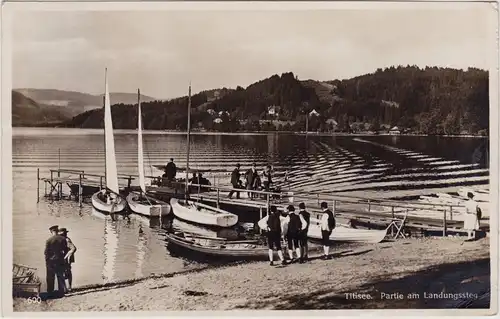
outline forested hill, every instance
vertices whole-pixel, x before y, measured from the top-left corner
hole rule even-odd
[[[292,73],[272,76],[244,88],[228,89],[224,88],[201,92],[192,96],[192,127],[228,131],[247,129],[256,130],[261,129],[262,120],[274,120],[289,121],[285,129],[304,130],[305,115],[314,109],[321,115],[310,118],[310,130],[330,130],[334,128],[328,119],[335,119],[338,124],[335,129],[339,131],[350,131],[361,123],[364,129],[378,130],[382,126],[398,126],[410,129],[414,132],[438,134],[476,133],[481,130],[487,130],[489,118],[488,72],[477,69],[459,70],[435,67],[422,69],[408,66],[379,69],[373,73],[346,80],[336,80],[325,82],[311,80],[301,81]],[[155,101],[143,103],[143,120],[146,129],[187,129],[187,96],[167,101]],[[137,106],[118,104],[112,107],[114,127],[118,129],[135,129],[137,124]],[[100,128],[103,124],[103,113],[101,109],[86,112],[75,117],[65,124],[71,127]],[[270,114],[268,109],[274,105],[277,115]]]

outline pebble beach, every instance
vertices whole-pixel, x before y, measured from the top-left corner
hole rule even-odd
[[[469,243],[458,237],[402,239],[373,244],[331,247],[333,258],[329,260],[322,260],[313,256],[308,263],[270,266],[268,262],[259,262],[205,268],[158,275],[150,278],[77,288],[63,298],[43,301],[39,305],[20,298],[14,299],[13,311],[168,311],[191,310],[244,310],[375,309],[446,308],[455,307],[465,299],[470,300],[479,299],[490,290],[490,257],[488,236]]]

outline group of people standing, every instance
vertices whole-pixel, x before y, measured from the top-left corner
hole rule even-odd
[[[63,295],[71,290],[72,284],[72,274],[71,265],[75,260],[76,247],[67,235],[68,231],[66,228],[59,228],[57,224],[49,228],[51,236],[46,242],[44,254],[45,254],[46,270],[47,293],[50,295],[54,292],[55,280],[57,277],[57,283],[58,287],[57,291],[59,295]]]
[[[308,233],[311,220],[310,213],[306,211],[306,207],[304,203],[299,203],[299,212],[297,213],[293,205],[289,205],[283,213],[279,213],[276,206],[270,206],[270,213],[258,222],[259,228],[266,231],[269,251],[270,266],[274,265],[274,252],[276,250],[282,264],[288,264],[284,257],[281,244],[285,241],[288,252],[290,263],[296,262],[303,263],[309,261],[308,240]],[[329,210],[326,202],[321,202],[322,213],[320,221],[320,225],[322,236],[323,253],[322,258],[329,259],[330,237],[336,225],[335,218],[333,212]]]
[[[231,199],[235,192],[238,199],[240,198],[240,192],[234,189],[261,190],[270,191],[272,183],[272,169],[270,165],[267,165],[262,173],[263,174],[259,174],[256,163],[253,163],[251,168],[247,170],[243,176],[245,177],[245,183],[242,182],[241,178],[242,174],[240,172],[240,165],[238,162],[231,174],[231,184],[233,187],[228,196]],[[259,195],[252,192],[248,192],[248,196],[251,200]]]

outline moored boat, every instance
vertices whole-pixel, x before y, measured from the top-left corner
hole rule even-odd
[[[107,201],[106,195],[102,194],[100,191],[92,195],[92,204],[94,208],[102,212],[107,213],[118,213],[124,211],[128,203],[120,196],[115,196],[115,200]]]
[[[229,212],[205,204],[187,200],[180,200],[176,198],[172,198],[170,202],[173,214],[180,219],[198,224],[211,226],[230,227],[234,226],[238,221],[238,216]]]
[[[341,225],[337,225],[333,230],[329,238],[335,242],[346,242],[369,243],[380,243],[386,237],[388,228],[381,230],[362,229],[352,228]],[[311,223],[309,227],[308,236],[309,238],[318,240],[322,239],[321,228],[318,220],[311,218]]]
[[[138,192],[130,192],[126,199],[129,207],[132,211],[138,214],[154,217],[167,215],[170,213],[171,209],[170,205],[167,203],[159,200],[147,195],[142,194]]]
[[[161,216],[169,214],[171,209],[169,204],[160,200],[154,198],[146,194],[146,189],[144,169],[143,144],[142,135],[142,116],[140,98],[140,92],[138,89],[138,166],[139,178],[140,192],[130,192],[127,197],[126,200],[130,209],[134,212],[143,215],[154,217]]]
[[[188,252],[192,254],[195,253],[204,257],[214,257],[218,259],[231,259],[238,260],[242,259],[249,260],[263,260],[268,258],[268,249],[265,245],[260,244],[258,240],[232,241],[217,238],[193,237],[186,236],[179,234],[167,234],[168,247],[170,251],[187,253]]]
[[[92,203],[93,207],[100,211],[108,213],[118,213],[122,211],[126,208],[126,201],[121,196],[119,190],[114,141],[113,125],[111,111],[111,107],[107,76],[107,68],[105,74],[105,85],[104,108],[104,121],[105,155],[105,166],[106,194],[104,194],[100,191],[95,193],[92,197]]]

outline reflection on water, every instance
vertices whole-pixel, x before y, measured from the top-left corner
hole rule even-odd
[[[190,166],[197,168],[224,168],[231,171],[237,161],[245,171],[255,161],[261,171],[267,163],[272,165],[277,175],[275,181],[284,189],[337,192],[348,195],[367,195],[390,198],[402,194],[425,193],[433,189],[448,190],[461,185],[487,186],[489,182],[489,171],[481,152],[474,151],[483,148],[488,139],[402,136],[329,137],[325,136],[303,136],[271,134],[267,135],[193,135]],[[171,256],[165,246],[165,230],[168,226],[203,236],[233,238],[238,236],[238,229],[222,230],[195,226],[185,222],[154,219],[132,215],[113,220],[108,216],[93,212],[89,203],[80,208],[77,201],[52,201],[42,200],[37,204],[36,169],[40,168],[42,175],[48,176],[48,170],[59,165],[63,168],[83,170],[87,173],[102,173],[104,169],[104,149],[102,136],[95,131],[24,129],[13,136],[13,237],[14,262],[37,267],[39,277],[46,278],[43,252],[45,240],[49,237],[48,226],[57,225],[70,229],[69,235],[77,247],[79,257],[73,266],[75,286],[180,270],[194,266]],[[144,134],[145,165],[147,174],[162,174],[151,166],[166,163],[172,156],[179,167],[185,166],[186,136],[181,134],[164,135]],[[137,174],[137,156],[136,133],[115,135],[119,174]],[[229,178],[217,180],[228,186]],[[289,182],[284,183],[285,172]],[[44,185],[40,184],[42,194]]]

